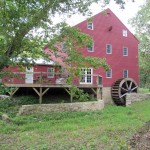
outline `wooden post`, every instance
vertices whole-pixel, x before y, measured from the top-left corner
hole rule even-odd
[[[71,103],[73,102],[73,98],[72,91],[70,93],[68,89],[64,88],[69,95],[70,95],[70,99]]]
[[[11,98],[12,98],[14,94],[18,91],[19,87],[17,88],[16,88],[13,90],[9,92],[8,92]]]
[[[42,104],[42,98],[45,93],[50,89],[48,87],[43,93],[42,91],[42,87],[40,87],[40,91],[39,91],[35,88],[33,88],[36,93],[38,94],[39,98],[39,103]]]
[[[39,103],[42,104],[42,87],[40,87],[39,99]]]
[[[42,71],[40,74],[40,85],[42,82]]]

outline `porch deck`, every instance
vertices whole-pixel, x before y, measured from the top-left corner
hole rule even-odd
[[[48,78],[48,76],[47,72],[34,72],[30,73],[26,72],[15,72],[13,77],[9,78],[6,78],[3,82],[4,85],[9,88],[13,88],[13,91],[12,89],[10,93],[9,91],[10,96],[12,96],[16,93],[19,88],[33,88],[34,91],[38,94],[39,98],[39,103],[42,103],[42,98],[45,93],[51,88],[62,88],[66,90],[72,99],[73,98],[68,89],[71,88],[72,85],[67,84],[67,78],[66,78],[68,75],[57,73],[53,74],[53,78]],[[97,99],[102,99],[102,77],[99,75],[91,74],[89,75],[82,75],[80,79],[80,81],[78,78],[74,79],[73,84],[79,88],[86,89],[88,88],[92,90],[93,92],[97,97]],[[85,80],[82,80],[85,82],[80,82],[81,79],[86,79],[84,78],[88,78],[86,83]],[[26,81],[30,82],[32,83],[26,83]],[[30,77],[30,78],[28,81],[27,78]],[[62,80],[57,80],[60,79]],[[31,79],[32,77],[32,81]]]
[[[5,83],[3,84],[7,87],[38,87],[36,88],[41,87],[45,88],[43,87],[48,88],[46,87],[55,88],[70,88],[71,86],[72,85],[64,84],[47,84],[43,83],[41,84],[37,84],[33,83],[35,84],[30,83],[18,84],[13,84]],[[104,87],[102,85],[92,84],[81,84],[79,85],[75,85],[79,88],[99,88]]]

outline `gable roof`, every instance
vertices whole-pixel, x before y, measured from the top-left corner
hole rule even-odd
[[[101,21],[103,24],[104,24],[107,18],[107,23],[109,22],[108,30],[111,28],[113,28],[113,25],[120,24],[125,28],[123,29],[125,29],[132,35],[135,40],[139,43],[139,41],[135,36],[122,22],[115,14],[115,13],[112,12],[111,9],[107,8],[109,9],[104,10],[93,16],[91,18],[92,21],[90,22],[97,22],[93,24],[100,24]],[[87,25],[88,20],[85,20],[81,22],[74,26],[77,27],[79,27],[82,31],[81,24],[86,23]],[[114,21],[118,23],[114,24],[113,23]]]

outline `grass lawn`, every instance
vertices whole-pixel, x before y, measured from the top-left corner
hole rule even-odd
[[[148,121],[150,121],[150,100],[145,101],[132,104],[130,107],[119,107],[110,105],[106,106],[103,110],[99,111],[77,112],[54,113],[24,116],[11,117],[9,122],[4,121],[0,120],[0,149],[3,150],[119,150],[127,148],[126,141],[136,132]]]
[[[139,88],[139,92],[142,93],[150,93],[150,89],[146,88]]]

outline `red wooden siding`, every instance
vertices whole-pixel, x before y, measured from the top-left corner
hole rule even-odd
[[[112,70],[112,78],[106,78],[106,73],[103,69],[99,69],[93,72],[96,74],[100,74],[103,78],[103,85],[106,86],[111,86],[113,82],[120,78],[123,78],[123,70],[128,70],[128,77],[133,78],[139,85],[139,78],[138,57],[138,41],[134,36],[126,27],[115,15],[110,9],[107,9],[105,15],[104,13],[100,13],[94,16],[92,21],[93,23],[94,29],[92,30],[87,29],[87,21],[84,21],[75,26],[79,28],[80,28],[81,31],[88,34],[93,38],[94,42],[94,52],[88,52],[86,47],[83,50],[83,54],[86,56],[91,56],[103,58],[106,58],[107,62]],[[111,44],[112,46],[112,54],[106,54],[106,44]],[[127,47],[128,49],[128,56],[123,56],[123,47]],[[122,30],[127,30],[127,37],[123,37],[122,32]]]

